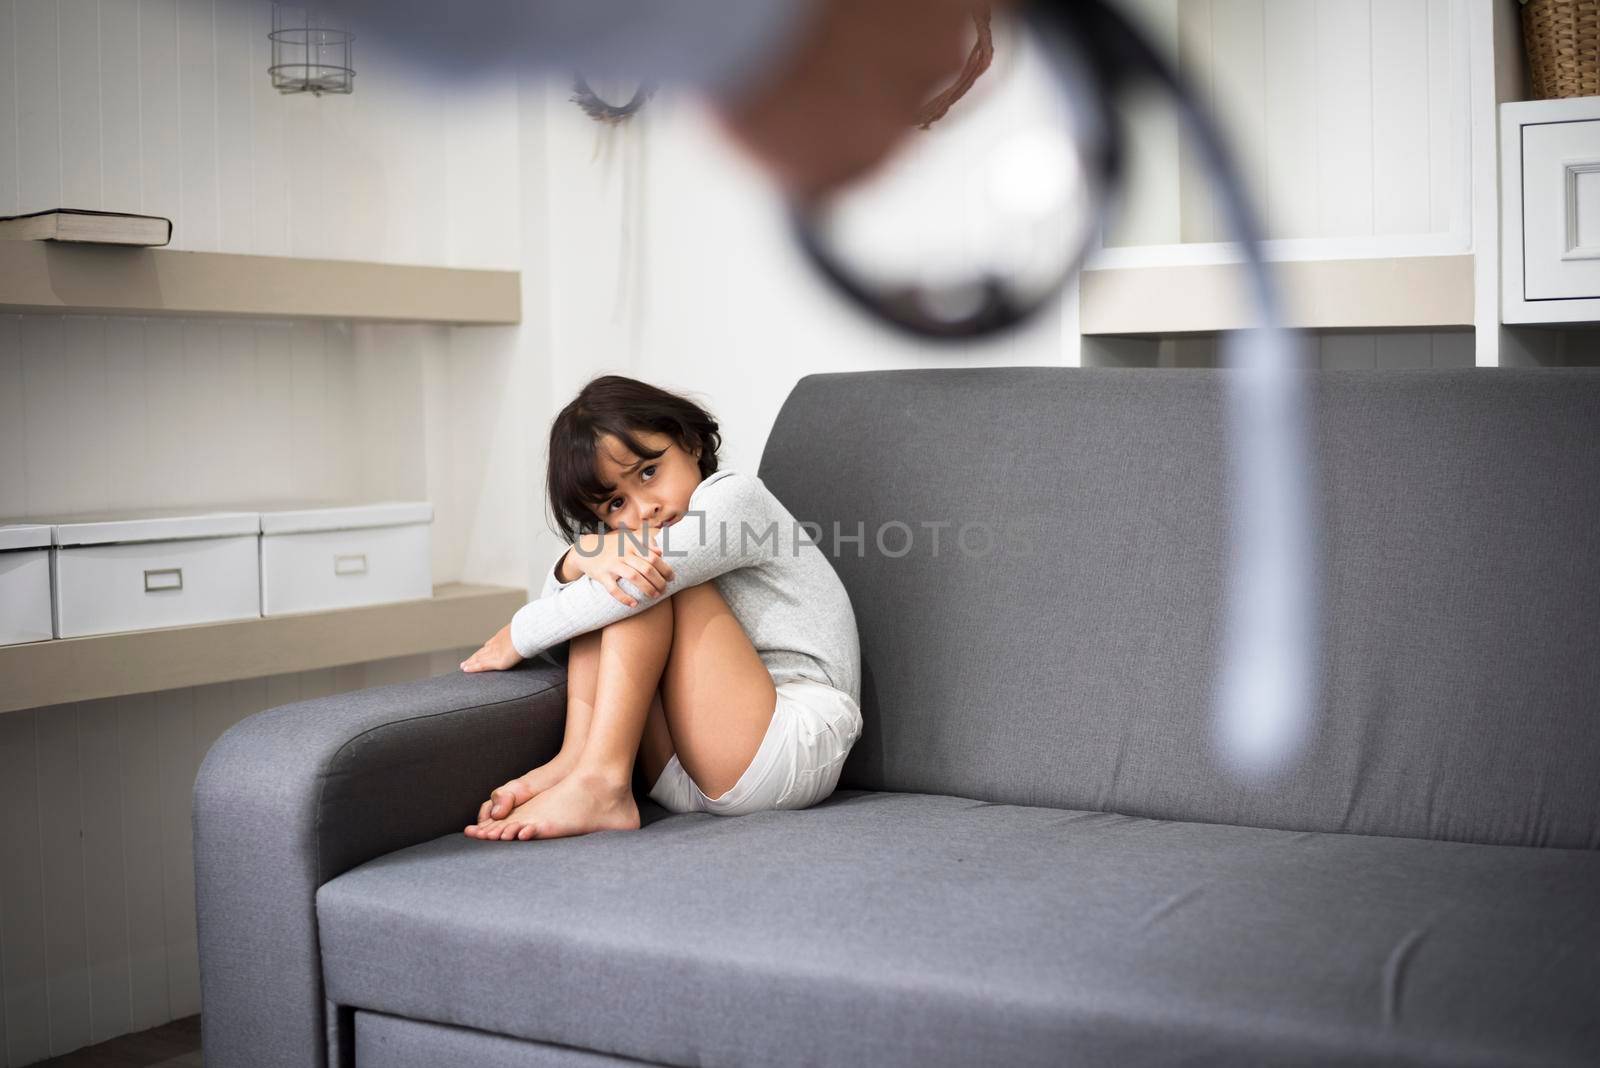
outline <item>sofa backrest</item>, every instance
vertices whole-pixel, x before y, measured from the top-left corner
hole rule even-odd
[[[1213,685],[1217,677],[1227,559],[1224,383],[1233,370],[998,367],[817,374],[798,382],[775,421],[758,474],[799,520],[811,522],[852,598],[862,642],[864,733],[849,757],[839,788],[941,793],[986,800],[1196,821],[1522,845],[1600,849],[1600,369],[1309,371],[1322,565],[1320,696],[1299,768],[1267,785],[1238,782],[1212,749]]]

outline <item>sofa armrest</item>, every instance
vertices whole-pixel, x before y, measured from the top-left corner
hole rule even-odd
[[[294,703],[254,714],[227,730],[204,756],[194,788],[193,825],[203,1042],[207,1065],[326,1065],[325,1013],[314,902],[318,886],[373,858],[447,834],[462,832],[492,788],[553,757],[562,743],[566,709],[565,668],[528,660],[509,672],[454,673]]]

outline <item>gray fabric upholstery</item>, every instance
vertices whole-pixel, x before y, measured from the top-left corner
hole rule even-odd
[[[371,1012],[362,1011],[354,1014],[354,1057],[365,1068],[439,1068],[446,1065],[467,1066],[474,1068],[623,1068],[651,1063],[565,1047],[526,1041]]]
[[[449,835],[370,861],[320,888],[316,908],[330,998],[345,1004],[462,1027],[676,1064],[1046,1065],[1227,1064],[1591,1065],[1600,1060],[1600,853],[1248,828],[986,803],[945,796],[850,791],[807,810],[722,818],[704,814],[670,816],[640,830],[531,842],[488,842]]]
[[[1600,370],[1312,371],[1317,497],[1325,539],[1324,661],[1318,717],[1304,766],[1271,787],[1245,788],[1223,774],[1211,746],[1211,697],[1221,632],[1225,557],[1224,370],[999,367],[811,375],[798,382],[775,423],[758,474],[799,520],[814,521],[855,605],[862,642],[864,732],[842,774],[843,787],[946,793],[980,799],[1247,825],[1509,844],[1600,848]],[[1003,553],[964,555],[949,544],[964,522],[1025,530],[1035,554]],[[919,534],[903,557],[875,552],[875,531],[895,519]],[[864,525],[867,546],[829,549],[834,523],[847,535]],[[922,523],[948,522],[937,556]]]
[[[199,771],[193,797],[197,920],[200,957],[202,1040],[208,1064],[229,1066],[280,1065],[314,1066],[326,1063],[321,973],[313,907],[314,890],[329,879],[367,860],[456,830],[472,820],[488,789],[546,760],[559,749],[566,709],[564,673],[551,667],[525,665],[517,671],[442,676],[295,703],[256,714],[229,728],[208,752]]]

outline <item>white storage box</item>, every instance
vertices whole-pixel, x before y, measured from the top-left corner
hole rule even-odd
[[[51,639],[54,633],[52,615],[50,561],[51,527],[46,524],[0,524],[0,646]]]
[[[152,629],[260,617],[257,512],[149,512],[67,517],[54,520],[54,600],[58,638],[66,638],[121,631]]]
[[[432,597],[431,540],[432,505],[428,502],[386,502],[382,503],[261,512],[261,590],[263,614],[269,616],[428,598]]]

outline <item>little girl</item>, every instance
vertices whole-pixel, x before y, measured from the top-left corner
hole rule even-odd
[[[670,811],[732,815],[811,806],[832,793],[849,750],[861,733],[859,640],[848,594],[820,548],[757,476],[718,469],[719,425],[702,407],[633,378],[611,375],[594,378],[557,416],[550,433],[548,496],[569,547],[547,578],[543,593],[462,665],[464,671],[505,669],[568,641],[568,705],[563,746],[554,759],[493,791],[466,835],[495,840],[554,837],[641,826],[630,782],[636,758],[653,799]]]

